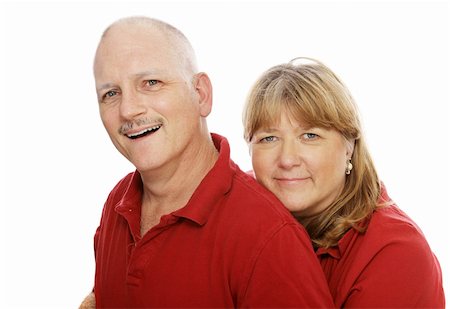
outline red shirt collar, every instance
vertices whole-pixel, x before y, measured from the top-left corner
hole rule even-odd
[[[231,188],[233,175],[236,169],[236,165],[230,160],[230,148],[227,139],[217,134],[211,134],[215,146],[219,153],[218,159],[213,167],[208,173],[194,192],[191,198],[186,206],[172,213],[176,216],[183,217],[191,220],[200,225],[204,225],[207,221],[209,215],[217,203]]]
[[[175,217],[182,217],[190,220],[200,225],[205,224],[213,208],[217,203],[231,188],[233,176],[237,167],[230,159],[230,148],[227,139],[217,134],[212,133],[211,135],[215,146],[219,153],[218,159],[213,167],[204,178],[194,192],[186,206],[172,213]],[[117,212],[127,217],[131,215],[140,215],[141,200],[142,192],[142,182],[140,173],[136,170],[131,177],[122,198],[114,208]]]
[[[359,232],[353,228],[346,232],[343,237],[339,240],[337,245],[329,248],[318,248],[316,252],[317,257],[318,256],[325,255],[329,255],[334,258],[336,259],[340,259],[347,249],[350,244],[354,234]]]

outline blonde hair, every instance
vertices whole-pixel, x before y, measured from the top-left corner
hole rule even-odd
[[[355,102],[346,86],[329,68],[319,61],[309,58],[297,58],[290,62],[275,66],[263,73],[250,90],[244,110],[243,116],[244,128],[244,137],[249,144],[254,133],[259,129],[277,122],[282,111],[287,110],[295,119],[300,120],[312,127],[322,127],[336,130],[349,142],[354,142],[354,149],[352,157],[353,170],[346,177],[344,188],[333,203],[322,212],[314,216],[305,218],[297,217],[298,221],[304,225],[308,232],[315,248],[335,246],[349,228],[365,231],[365,221],[377,207],[383,205],[377,203],[381,190],[381,184],[362,134],[361,124],[357,107]]]

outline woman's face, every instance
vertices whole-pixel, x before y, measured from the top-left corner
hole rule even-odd
[[[250,143],[250,150],[254,172],[257,180],[276,195],[292,213],[298,216],[305,217],[319,213],[328,207],[336,198],[343,188],[345,182],[347,161],[351,156],[353,147],[340,133],[333,129],[315,128],[307,128],[285,112],[281,112],[279,123],[257,130]]]

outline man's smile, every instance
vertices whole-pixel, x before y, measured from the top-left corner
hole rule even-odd
[[[159,130],[162,126],[162,124],[159,124],[136,132],[130,132],[125,134],[128,138],[133,139],[137,139],[154,133]]]

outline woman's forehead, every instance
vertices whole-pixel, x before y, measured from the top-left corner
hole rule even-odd
[[[293,111],[290,109],[285,107],[277,110],[270,114],[265,117],[261,117],[256,129],[262,129],[269,130],[279,126],[282,121],[285,121],[294,126],[303,128],[308,129],[314,126],[311,121],[307,121],[300,111]]]

